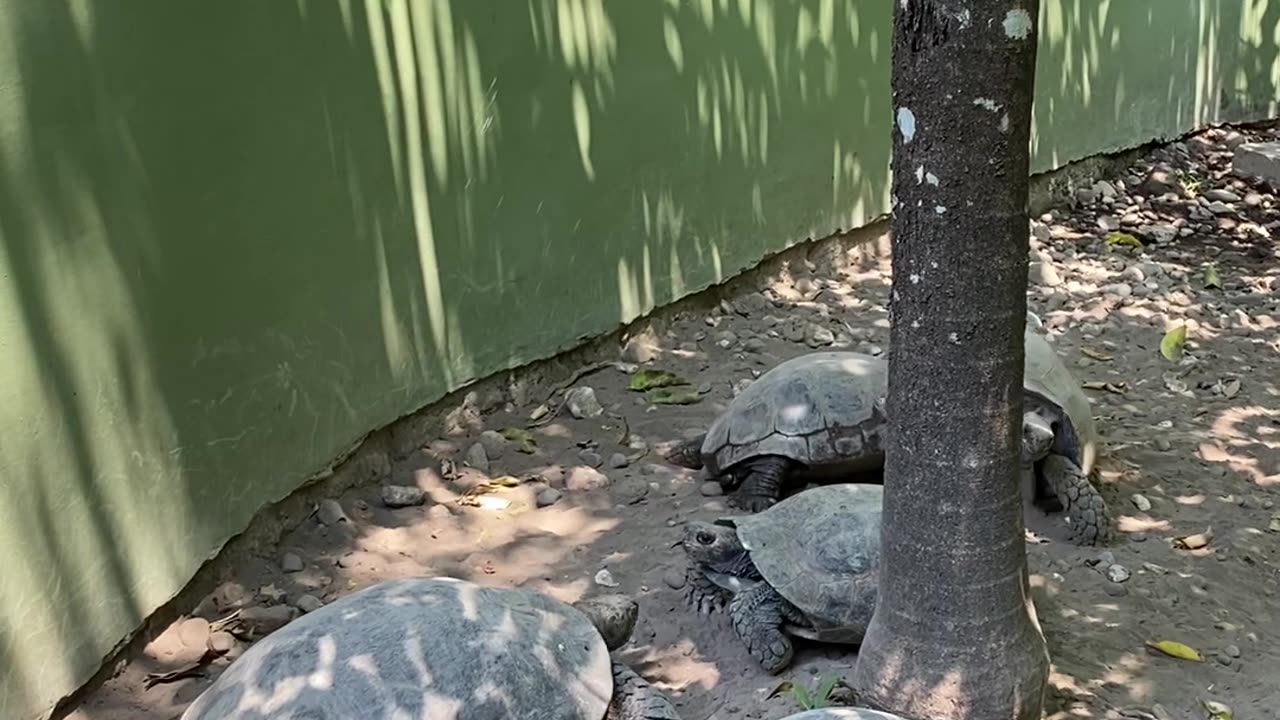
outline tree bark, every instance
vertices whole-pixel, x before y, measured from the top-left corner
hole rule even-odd
[[[861,649],[854,677],[863,703],[916,720],[1040,719],[1050,660],[1029,593],[1019,470],[1028,241],[1029,140],[1040,0],[894,0],[892,82],[894,99],[891,339],[881,581],[878,605]]]

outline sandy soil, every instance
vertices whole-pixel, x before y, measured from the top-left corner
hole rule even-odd
[[[1235,131],[1210,131],[1161,150],[1033,223],[1031,306],[1045,319],[1055,346],[1090,392],[1105,447],[1097,479],[1112,510],[1118,537],[1107,548],[1083,549],[1061,541],[1061,518],[1028,509],[1028,526],[1051,541],[1027,545],[1036,601],[1054,661],[1048,717],[1207,717],[1201,700],[1227,703],[1239,718],[1280,718],[1280,625],[1276,625],[1280,503],[1280,257],[1271,235],[1280,230],[1280,201],[1265,189],[1248,187],[1228,174],[1232,148],[1246,137]],[[686,520],[726,513],[726,501],[697,474],[663,463],[655,448],[704,426],[733,398],[735,388],[786,358],[823,346],[882,352],[887,342],[888,263],[841,267],[812,262],[796,264],[769,286],[722,303],[720,311],[681,318],[664,337],[639,337],[623,352],[624,361],[581,378],[608,412],[596,418],[575,418],[567,407],[531,431],[537,446],[522,449],[488,431],[527,426],[534,403],[474,418],[465,435],[429,439],[383,481],[426,490],[425,505],[385,508],[378,485],[354,489],[336,499],[347,519],[335,521],[329,503],[267,556],[242,558],[236,583],[226,584],[85,700],[71,717],[99,720],[170,720],[241,650],[242,640],[203,675],[145,688],[146,673],[173,671],[200,656],[210,636],[208,622],[239,608],[267,629],[297,611],[386,578],[429,573],[539,588],[565,600],[616,588],[640,599],[641,619],[624,657],[672,696],[687,719],[780,718],[798,709],[790,695],[766,698],[783,678],[813,684],[821,674],[849,675],[857,656],[850,648],[802,645],[795,664],[778,678],[759,671],[733,636],[724,617],[700,618],[682,601],[683,554],[672,546]],[[695,405],[654,405],[627,388],[628,371],[638,362],[679,373],[705,394]],[[1167,327],[1188,325],[1187,358],[1178,364],[1163,359],[1157,349]],[[1155,654],[1144,643],[1167,638],[1204,652],[1205,663],[1192,663]],[[465,505],[466,491],[505,474],[526,481]],[[1102,242],[1111,227],[1146,241],[1141,249]],[[1181,550],[1173,539],[1211,531],[1206,547]],[[1222,288],[1205,288],[1204,266],[1215,262]]]

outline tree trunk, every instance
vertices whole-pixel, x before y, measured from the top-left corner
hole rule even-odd
[[[1029,593],[1019,468],[1028,242],[1029,137],[1040,0],[895,0],[892,74],[894,100],[891,341],[881,586],[878,605],[859,655],[854,679],[864,703],[917,720],[1040,719],[1050,660]]]

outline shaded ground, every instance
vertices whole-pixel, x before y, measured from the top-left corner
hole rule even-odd
[[[1031,298],[1061,354],[1090,390],[1105,446],[1098,479],[1117,519],[1119,537],[1107,548],[1088,550],[1060,542],[1061,519],[1028,510],[1028,524],[1051,542],[1027,546],[1037,604],[1054,662],[1051,717],[1205,717],[1202,699],[1228,703],[1239,717],[1276,717],[1280,701],[1280,626],[1275,625],[1280,514],[1280,258],[1272,234],[1280,230],[1280,200],[1227,174],[1238,132],[1211,131],[1160,151],[1122,175],[1080,191],[1073,207],[1051,212],[1034,225]],[[192,611],[197,618],[218,619],[239,608],[254,623],[280,622],[292,607],[327,601],[380,579],[431,572],[538,588],[568,601],[615,584],[641,601],[641,621],[624,657],[670,693],[686,719],[779,718],[797,709],[789,696],[766,698],[782,678],[813,684],[821,674],[849,675],[856,657],[851,649],[802,645],[796,664],[777,679],[758,670],[734,637],[724,617],[700,618],[682,602],[683,553],[671,547],[686,520],[725,513],[725,503],[697,475],[663,463],[651,448],[706,425],[747,381],[786,358],[826,345],[881,353],[887,341],[888,263],[794,263],[769,286],[725,302],[719,312],[681,318],[663,337],[640,338],[629,346],[620,367],[605,367],[582,378],[608,413],[578,420],[556,398],[554,419],[530,430],[537,448],[486,435],[487,464],[476,448],[482,431],[526,426],[534,404],[473,417],[467,433],[427,442],[419,453],[395,465],[386,485],[418,485],[430,496],[425,506],[385,508],[379,487],[357,488],[336,499],[347,517],[335,522],[333,505],[325,504],[269,557],[244,557],[238,577]],[[100,720],[170,720],[228,661],[215,660],[207,675],[144,688],[146,673],[170,671],[199,657],[209,638],[208,624],[196,619],[174,627],[81,704],[72,717]],[[678,373],[706,394],[694,405],[656,406],[626,389],[630,364],[641,361]],[[1153,654],[1144,643],[1167,638],[1202,650],[1207,662],[1196,664]],[[1189,329],[1186,358],[1170,363],[1158,351],[1166,330],[1179,324]],[[464,502],[465,491],[505,474],[529,481]],[[1200,549],[1180,549],[1173,539],[1208,531],[1212,538]],[[1143,249],[1102,241],[1112,229],[1145,241]],[[1205,287],[1205,266],[1213,262],[1222,287]]]

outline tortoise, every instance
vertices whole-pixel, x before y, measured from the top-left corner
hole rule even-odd
[[[824,485],[793,495],[759,513],[724,518],[711,522],[694,521],[687,523],[680,542],[688,559],[686,598],[704,615],[723,608],[727,598],[732,627],[751,655],[766,671],[776,674],[790,665],[794,651],[789,635],[823,642],[860,645],[875,607],[879,578],[882,486],[875,484],[840,483]]]
[[[541,720],[679,720],[669,700],[628,667],[610,658],[610,652],[627,643],[638,617],[638,604],[623,595],[604,596],[567,604],[528,589],[488,587],[448,577],[417,577],[377,583],[306,615],[265,638],[241,655],[183,714],[180,720],[340,720],[376,717],[443,717],[478,720],[519,717]]]
[[[1082,388],[1045,338],[1028,324],[1025,340],[1022,446],[1022,461],[1029,466],[1034,478],[1033,500],[1050,510],[1061,509],[1066,516],[1072,542],[1079,545],[1104,544],[1110,536],[1108,511],[1104,498],[1089,480],[1097,453],[1098,438],[1089,401]]]
[[[718,478],[726,490],[736,487],[735,504],[753,513],[776,504],[785,483],[794,476],[821,480],[843,478],[858,471],[879,469],[884,463],[881,434],[885,426],[884,399],[887,393],[887,360],[852,351],[824,351],[808,353],[780,363],[746,387],[703,434],[676,445],[664,456],[669,462],[691,469],[706,469],[710,477]]]
[[[785,717],[781,720],[905,720],[899,716],[869,709],[845,707],[841,708],[821,708],[808,710]]]
[[[804,354],[775,366],[746,388],[702,435],[675,445],[665,456],[669,462],[691,469],[705,469],[728,490],[737,487],[734,504],[754,513],[776,504],[789,479],[846,482],[853,473],[883,469],[886,432],[887,358],[846,351],[824,351]],[[1086,545],[1105,542],[1109,535],[1106,505],[1100,493],[1087,481],[1096,452],[1097,438],[1088,398],[1044,337],[1038,333],[1039,319],[1029,312],[1025,334],[1023,444],[1023,463],[1031,467],[1035,503],[1048,510],[1065,510],[1073,543]]]

